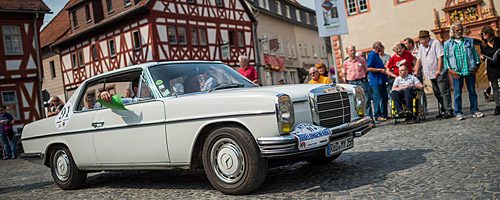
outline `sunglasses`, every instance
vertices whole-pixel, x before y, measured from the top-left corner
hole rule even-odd
[[[319,72],[312,72],[314,73],[309,73],[309,75],[313,75]]]

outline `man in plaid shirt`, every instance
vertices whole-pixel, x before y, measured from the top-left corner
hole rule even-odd
[[[462,91],[464,80],[468,91],[469,91],[470,109],[473,118],[477,118],[485,116],[478,109],[477,95],[475,89],[475,74],[479,68],[480,62],[478,54],[474,46],[473,39],[467,37],[463,37],[463,25],[459,22],[454,22],[450,28],[450,39],[444,43],[444,60],[445,70],[448,70],[452,75],[454,91],[455,107],[456,120],[461,120],[465,119],[462,112]]]

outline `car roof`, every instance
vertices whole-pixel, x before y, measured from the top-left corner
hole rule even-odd
[[[136,70],[140,69],[142,70],[148,67],[158,65],[182,64],[201,63],[209,63],[224,64],[220,61],[166,61],[164,62],[149,62],[132,65],[122,68],[106,72],[92,77],[84,81],[84,83],[97,79],[104,77],[110,74],[120,73],[123,72]]]

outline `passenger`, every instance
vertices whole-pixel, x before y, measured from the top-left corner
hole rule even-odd
[[[132,91],[130,89],[126,89],[125,94],[125,98],[132,98],[135,96],[132,96]]]
[[[86,95],[85,102],[86,103],[84,107],[83,106],[82,110],[91,110],[96,108],[95,105],[93,94],[94,93],[90,93]]]
[[[402,106],[402,100],[404,100],[406,107],[406,113],[412,113],[413,107],[413,99],[415,96],[416,89],[422,90],[423,86],[418,79],[414,76],[408,73],[408,68],[404,62],[398,62],[399,70],[399,76],[395,80],[392,89],[391,96],[394,102],[394,106],[396,109],[398,115],[404,115],[405,111],[404,113]]]
[[[200,85],[200,81],[197,75],[190,75],[192,76],[188,76],[184,81],[184,92],[187,93],[199,92],[201,88]]]
[[[55,116],[56,115],[61,111],[64,106],[64,105],[61,100],[60,100],[58,96],[54,96],[52,100],[50,105],[49,110],[47,117]]]

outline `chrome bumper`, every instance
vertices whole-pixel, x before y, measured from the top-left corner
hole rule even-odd
[[[22,153],[19,157],[21,158],[37,164],[43,164],[44,160],[44,153]]]
[[[319,149],[324,149],[326,145],[319,147],[303,151],[298,151],[298,142],[297,138],[293,135],[287,135],[275,137],[267,137],[257,138],[258,145],[261,151],[261,156],[266,157],[277,157],[286,156],[305,153],[318,150]],[[329,129],[333,132],[330,136],[330,140],[344,137],[349,135],[353,135],[355,137],[360,137],[362,136],[371,130],[370,124],[372,121],[370,117],[366,116],[344,124],[334,127]]]

